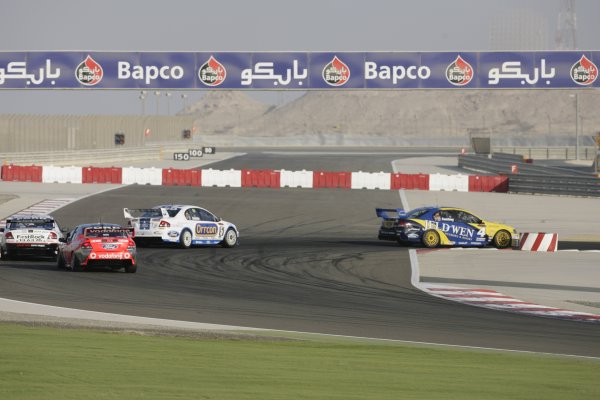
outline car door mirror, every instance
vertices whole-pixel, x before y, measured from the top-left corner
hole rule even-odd
[[[216,217],[215,215],[215,221],[218,222],[222,221],[223,220],[219,217]]]
[[[61,237],[57,240],[62,243],[66,243],[67,242],[67,238]]]

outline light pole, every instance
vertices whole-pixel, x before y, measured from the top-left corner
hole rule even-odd
[[[181,94],[182,104],[183,108],[182,113],[185,114],[187,106],[187,103],[186,105],[188,95],[186,94]]]
[[[167,99],[167,115],[170,115],[170,97],[173,95],[169,92],[166,92],[165,95]]]
[[[156,96],[156,115],[160,114],[159,113],[159,97],[161,93],[160,91],[155,91],[154,93]]]
[[[139,97],[139,98],[141,102],[141,109],[142,115],[145,115],[145,107],[146,91],[141,91]]]
[[[568,96],[574,98],[575,98],[575,133],[576,141],[575,146],[576,156],[576,160],[579,160],[579,109],[578,94],[576,93]]]

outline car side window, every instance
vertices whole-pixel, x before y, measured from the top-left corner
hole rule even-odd
[[[482,222],[479,218],[467,212],[462,212],[462,217],[464,222],[469,223],[474,223],[478,224]]]
[[[456,220],[456,215],[454,211],[455,210],[441,210],[440,212],[442,221],[449,221],[451,222]]]
[[[187,212],[185,213],[186,219],[190,220],[197,221],[201,220],[200,215],[197,208],[191,208],[185,211]]]
[[[196,221],[200,219],[196,209],[192,208],[191,208],[187,210],[186,209],[185,216],[187,220],[192,220]]]
[[[200,216],[201,220],[204,221],[209,221],[214,222],[216,219],[214,215],[207,211],[202,209],[198,209]]]

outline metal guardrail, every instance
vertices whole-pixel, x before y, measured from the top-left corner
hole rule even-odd
[[[524,162],[524,158],[522,155],[518,154],[513,154],[497,152],[493,152],[495,153],[492,153],[492,158],[496,160],[501,160],[515,162]]]
[[[479,155],[460,155],[458,165],[460,167],[477,171],[508,176],[508,192],[523,193],[546,194],[578,196],[600,197],[600,179],[592,174],[562,168],[537,166],[522,162],[518,163],[507,159],[490,158]],[[512,173],[511,170],[513,165],[517,166],[519,173]]]
[[[559,195],[594,197],[600,197],[600,179],[593,177],[588,178],[569,176],[526,175],[522,174],[509,174],[509,192],[520,193],[548,194]]]
[[[585,176],[589,177],[592,174],[559,167],[552,167],[538,166],[533,164],[522,162],[518,162],[501,158],[491,158],[481,155],[460,155],[458,165],[464,168],[471,169],[476,171],[497,174],[512,174],[512,165],[516,165],[520,174],[531,174],[553,176]]]
[[[520,155],[527,159],[542,160],[572,160],[577,159],[576,149],[574,146],[542,147],[519,147],[497,146],[493,146],[491,151],[508,154]],[[596,156],[597,148],[594,146],[579,146],[579,159],[584,160],[593,160]]]

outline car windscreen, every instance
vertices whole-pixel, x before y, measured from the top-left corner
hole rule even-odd
[[[85,237],[92,238],[117,237],[127,237],[131,231],[128,229],[116,227],[114,228],[86,228],[84,234]]]
[[[54,221],[49,219],[31,219],[29,220],[24,219],[20,220],[16,220],[12,221],[7,224],[7,230],[30,229],[39,229],[50,230],[54,229]]]

